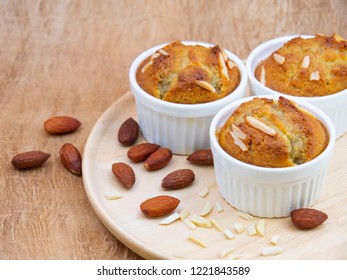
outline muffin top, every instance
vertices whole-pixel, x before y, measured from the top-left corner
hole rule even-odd
[[[232,92],[239,85],[241,77],[239,69],[234,62],[229,59],[224,51],[218,45],[211,47],[206,47],[199,45],[184,45],[179,41],[175,41],[158,50],[150,57],[144,60],[140,65],[136,73],[136,79],[140,87],[146,92],[159,99],[170,102],[185,104],[192,104],[203,103],[217,100],[224,97]]]
[[[237,159],[246,163],[264,167],[288,167],[298,165],[310,161],[322,153],[328,144],[329,138],[326,128],[322,124],[315,116],[299,107],[293,102],[283,97],[279,97],[278,101],[272,99],[262,98],[255,98],[247,102],[243,103],[235,110],[222,127],[218,135],[220,145],[228,154]]]
[[[335,34],[331,36],[317,35],[315,37],[306,39],[299,37],[294,38],[286,43],[258,65],[255,71],[255,77],[262,83],[268,87],[279,92],[291,95],[304,97],[323,96],[333,94],[341,91],[347,88],[347,41]]]

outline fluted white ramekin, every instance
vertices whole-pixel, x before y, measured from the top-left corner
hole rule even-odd
[[[217,112],[226,105],[243,97],[246,93],[247,79],[247,75],[245,67],[242,61],[236,55],[225,49],[227,55],[236,65],[240,71],[241,77],[240,83],[236,89],[230,94],[221,99],[211,102],[199,104],[178,104],[164,101],[154,97],[143,90],[138,84],[136,80],[136,72],[140,64],[157,50],[168,44],[163,44],[147,50],[138,56],[131,65],[129,74],[131,91],[135,97],[137,114],[142,133],[146,140],[171,149],[173,153],[187,155],[199,149],[206,149],[210,147],[209,138],[209,129],[212,119]],[[200,42],[184,41],[182,43],[188,45],[201,45],[206,47],[210,47],[214,45]]]
[[[287,94],[281,93],[267,87],[255,78],[255,70],[258,64],[270,56],[275,51],[281,47],[287,42],[292,39],[300,36],[304,38],[314,37],[311,35],[291,35],[270,40],[261,44],[251,52],[247,59],[246,66],[250,89],[252,95],[280,95],[295,100],[302,100],[310,103],[320,108],[331,118],[336,130],[336,140],[347,132],[347,89],[334,94],[318,97],[304,97],[292,96]]]
[[[302,101],[295,101],[299,106],[317,117],[327,129],[330,138],[327,147],[319,156],[312,160],[303,164],[291,167],[279,168],[271,168],[261,167],[245,163],[232,157],[223,150],[220,146],[217,137],[217,133],[232,113],[242,103],[257,97],[253,96],[236,101],[222,109],[214,118],[211,124],[210,131],[211,148],[214,156],[214,167],[216,180],[220,194],[230,205],[242,211],[261,217],[284,217],[289,216],[292,210],[303,207],[309,207],[317,201],[321,192],[326,176],[328,165],[332,154],[335,141],[335,129],[329,117],[321,110],[312,104]],[[268,96],[260,96],[263,97],[278,100],[278,96]]]

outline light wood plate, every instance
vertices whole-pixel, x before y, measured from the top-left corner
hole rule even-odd
[[[232,225],[236,222],[240,222],[247,226],[251,223],[256,223],[261,219],[256,217],[251,221],[247,221],[237,216],[237,210],[227,204],[219,194],[216,186],[213,167],[192,165],[187,161],[185,156],[174,155],[172,161],[163,169],[150,172],[145,169],[142,163],[134,164],[127,157],[128,147],[124,147],[118,143],[117,136],[118,130],[122,122],[129,117],[136,118],[135,103],[130,91],[111,106],[100,118],[95,125],[90,134],[84,150],[83,161],[83,181],[89,200],[97,215],[114,236],[136,253],[147,259],[218,259],[221,251],[228,247],[236,248],[230,256],[240,255],[240,259],[265,259],[261,254],[263,248],[271,246],[270,239],[272,235],[276,234],[280,236],[279,246],[283,248],[283,253],[266,259],[347,259],[347,134],[337,141],[325,184],[320,199],[313,207],[327,213],[330,217],[324,224],[312,230],[299,230],[292,225],[290,218],[265,219],[265,237],[256,236],[250,237],[246,231],[241,234],[236,234]],[[171,195],[181,200],[177,210],[186,209],[198,215],[208,200],[214,207],[207,217],[216,219],[226,228],[230,229],[235,235],[234,239],[230,240],[221,232],[214,228],[198,228],[191,230],[179,220],[167,226],[158,225],[163,218],[146,218],[139,209],[139,204],[148,198],[162,194]],[[180,168],[191,168],[197,177],[191,186],[181,190],[167,191],[161,189],[161,180],[169,173]],[[132,166],[136,175],[136,184],[130,189],[125,189],[117,180],[110,169],[114,162],[125,162]],[[205,241],[207,247],[203,248],[187,239],[192,234]],[[106,193],[119,193],[123,196],[116,200],[108,200],[104,197]],[[204,199],[197,194],[205,187],[209,187],[209,193]],[[218,214],[214,206],[217,200],[223,205],[224,211]],[[136,143],[145,142],[144,138],[140,137]]]

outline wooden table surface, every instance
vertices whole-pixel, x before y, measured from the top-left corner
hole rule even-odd
[[[88,136],[96,121],[107,108],[129,90],[128,70],[132,61],[143,50],[158,44],[175,40],[195,40],[219,44],[242,58],[246,58],[251,50],[264,41],[278,36],[294,34],[337,33],[347,39],[347,0],[279,1],[262,0],[212,1],[207,0],[165,1],[153,0],[149,1],[73,1],[69,0],[55,1],[5,1],[0,1],[0,197],[0,259],[142,259],[118,241],[106,228],[93,211],[85,192],[81,178],[68,172],[60,163],[59,152],[61,145],[67,142],[73,143],[82,153]],[[50,136],[43,130],[43,122],[53,115],[69,115],[77,118],[83,123],[75,133],[62,136]],[[30,150],[41,150],[51,154],[50,159],[40,168],[27,171],[17,171],[11,164],[11,159],[18,153]]]

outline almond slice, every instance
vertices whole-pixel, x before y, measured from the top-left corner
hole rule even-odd
[[[252,221],[254,218],[254,217],[247,213],[246,212],[238,211],[237,213],[237,217],[238,216],[248,221]]]
[[[306,56],[304,56],[302,63],[302,68],[308,68],[310,63],[310,58],[307,54]]]
[[[151,60],[152,60],[160,56],[160,54],[159,53],[155,53],[151,56]]]
[[[212,225],[219,231],[222,232],[223,230],[223,228],[219,221],[215,220],[216,219],[212,219],[210,220]]]
[[[212,206],[210,202],[206,202],[205,206],[204,207],[200,213],[200,216],[204,216],[210,213],[212,209]]]
[[[107,200],[114,200],[118,199],[122,197],[122,195],[115,193],[110,194],[112,193],[106,193],[105,196]]]
[[[219,58],[218,56],[219,62],[219,64],[221,68],[222,76],[223,74],[226,78],[228,82],[229,81],[229,77],[228,70],[226,66],[225,61],[223,57],[222,53],[219,53]]]
[[[233,254],[227,258],[229,259],[227,260],[237,260],[241,258],[243,256],[239,254]]]
[[[205,81],[201,80],[195,80],[195,83],[200,86],[212,92],[216,92],[216,89],[209,83]]]
[[[245,228],[243,224],[241,223],[235,223],[234,226],[235,229],[238,234],[240,234],[244,232]]]
[[[275,234],[275,235],[272,236],[270,241],[272,244],[277,245],[280,239],[280,236]]]
[[[244,140],[246,139],[247,135],[238,127],[234,124],[232,124],[232,128],[233,132],[239,139]]]
[[[222,258],[223,258],[227,256],[236,249],[233,247],[229,247],[231,248],[226,248],[221,251],[219,255],[221,259]]]
[[[228,57],[223,48],[219,47],[224,60],[227,61],[228,61]]]
[[[189,220],[191,219],[185,218],[187,219],[183,219],[182,221],[186,226],[192,230],[196,229],[196,225]]]
[[[224,211],[222,204],[218,201],[215,202],[215,207],[217,212],[220,213]]]
[[[344,38],[336,34],[333,34],[333,38],[334,38],[336,42],[346,41]]]
[[[189,217],[190,213],[189,211],[185,209],[181,209],[179,212],[180,217],[182,221],[187,218]]]
[[[205,198],[209,192],[209,191],[208,187],[206,187],[202,189],[199,194],[200,197]]]
[[[147,68],[153,64],[153,61],[151,60],[141,69],[141,73],[144,73],[147,69]]]
[[[257,231],[255,225],[252,223],[248,225],[247,229],[249,236],[255,236],[257,235]]]
[[[169,56],[169,53],[163,49],[159,49],[157,52],[165,56]]]
[[[273,247],[268,247],[263,249],[262,251],[262,255],[265,256],[270,256],[278,254],[284,251],[283,250],[281,247],[275,246],[271,246]]]
[[[180,217],[179,213],[175,212],[174,213],[167,217],[159,223],[161,224],[159,225],[168,225],[180,218]]]
[[[266,84],[265,73],[265,69],[263,65],[261,68],[260,82],[264,85]]]
[[[273,55],[274,60],[281,65],[283,65],[285,62],[285,57],[279,54],[275,53]]]
[[[227,64],[227,66],[229,69],[230,70],[236,66],[236,65],[233,61],[229,60],[228,60],[226,64]]]
[[[320,78],[319,71],[313,71],[310,76],[310,81],[314,80],[318,81]]]
[[[212,226],[211,222],[207,219],[205,218],[194,214],[191,218],[191,222],[200,227],[209,228],[213,227]]]
[[[234,140],[235,145],[236,145],[243,151],[247,151],[248,149],[248,147],[236,136],[234,132],[230,131],[230,133],[232,136]]]
[[[179,259],[183,258],[182,259],[186,257],[184,255],[176,254],[173,256],[176,258],[181,258]]]
[[[257,223],[256,229],[259,236],[264,237],[265,233],[265,221],[266,220],[262,219]]]
[[[261,121],[251,116],[246,116],[246,120],[255,128],[271,136],[272,136],[276,135],[276,131],[271,127],[267,125]]]
[[[228,239],[233,239],[235,236],[234,235],[230,230],[226,229],[223,231],[223,232]]]
[[[190,235],[188,236],[189,240],[190,240],[204,248],[207,247],[204,241],[200,238],[194,235]]]

